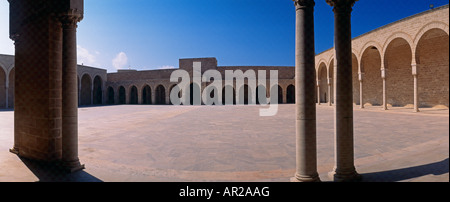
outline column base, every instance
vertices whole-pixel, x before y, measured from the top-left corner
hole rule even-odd
[[[61,162],[61,167],[65,172],[70,173],[74,173],[82,170],[85,169],[85,165],[80,163],[80,161],[78,160],[74,161],[68,162]]]
[[[9,149],[9,153],[10,152],[14,154],[19,155],[19,150],[16,148],[13,148]]]
[[[347,173],[339,173],[339,174],[335,171],[333,171],[328,173],[328,176],[332,181],[337,182],[358,182],[362,181],[362,176],[355,171]]]
[[[294,177],[290,178],[290,182],[321,182],[320,178],[318,174],[311,176],[301,176],[296,174]]]

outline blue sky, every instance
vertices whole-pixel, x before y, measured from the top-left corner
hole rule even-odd
[[[295,13],[292,0],[132,0],[85,0],[85,19],[79,24],[78,33],[78,62],[106,69],[111,73],[121,68],[130,68],[142,70],[178,67],[178,58],[216,57],[220,65],[270,65],[293,66],[295,62]],[[352,33],[354,37],[384,25],[429,9],[430,4],[437,6],[448,4],[448,0],[360,0],[355,4],[352,16]],[[316,0],[315,17],[316,52],[319,53],[333,47],[334,19],[332,9],[324,0]],[[1,0],[0,5],[0,54],[13,54],[14,50],[12,41],[8,37],[8,4],[6,0]]]

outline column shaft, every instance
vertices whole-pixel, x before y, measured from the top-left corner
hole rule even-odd
[[[418,70],[418,64],[414,64],[413,62],[412,67],[412,72],[414,79],[414,109],[413,111],[415,112],[419,112],[419,103],[418,86],[418,73],[417,68]]]
[[[295,71],[296,93],[296,173],[292,181],[308,182],[321,181],[317,172],[317,156],[316,133],[316,106],[314,97],[315,91],[315,61],[314,32],[314,0],[309,0],[301,1],[295,0],[296,10],[296,66]]]
[[[347,181],[356,180],[360,178],[354,166],[354,151],[353,128],[352,74],[352,62],[351,27],[351,16],[352,6],[355,1],[332,1],[332,6],[334,6],[335,20],[335,41],[336,63],[337,65],[335,71],[336,78],[335,79],[335,129],[335,159],[336,163],[334,172],[330,173],[334,181]]]
[[[76,31],[76,27],[77,20],[66,16],[63,20],[63,57],[62,80],[62,156],[63,166],[72,172],[85,168],[80,163],[78,157],[78,96],[77,73],[77,66]]]
[[[360,86],[360,96],[359,94],[360,98],[360,108],[363,109],[364,109],[364,105],[363,94],[363,80],[359,80]]]

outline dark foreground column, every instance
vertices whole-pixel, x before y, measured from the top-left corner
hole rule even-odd
[[[329,5],[334,7],[335,19],[335,47],[337,68],[336,66],[335,91],[335,156],[336,164],[333,172],[330,173],[330,177],[336,181],[352,181],[359,180],[360,176],[356,171],[354,164],[353,121],[352,80],[352,63],[351,30],[351,15],[352,7],[356,0],[326,0]]]
[[[84,168],[84,165],[81,165],[78,158],[78,101],[77,66],[77,60],[76,35],[77,23],[82,19],[81,15],[67,14],[61,18],[63,29],[63,57],[62,80],[62,160],[64,168],[71,172],[75,172]]]
[[[316,115],[315,92],[315,64],[314,29],[314,0],[294,0],[296,8],[296,69],[295,73],[296,93],[296,170],[295,177],[290,181],[299,182],[316,182],[320,180],[317,170],[317,156],[316,133]]]

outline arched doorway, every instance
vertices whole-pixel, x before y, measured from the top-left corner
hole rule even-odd
[[[138,104],[138,91],[136,86],[132,86],[130,90],[130,104]]]
[[[145,86],[142,90],[142,104],[147,105],[152,104],[151,97],[151,90],[150,86],[146,85]]]
[[[94,105],[98,105],[103,104],[103,91],[102,87],[103,83],[101,78],[100,76],[96,76],[94,79],[93,93],[94,95],[93,99],[93,103]]]
[[[381,55],[378,49],[373,46],[369,46],[371,47],[366,48],[362,56],[361,61],[361,72],[364,73],[363,84],[363,95],[364,99],[363,104],[367,104],[377,106],[382,105],[383,101],[383,82],[381,76]]]
[[[111,105],[115,104],[115,96],[114,89],[112,87],[108,87],[107,94],[108,92],[108,104]]]
[[[386,98],[387,104],[390,104],[392,106],[406,106],[408,105],[413,106],[414,102],[414,81],[411,75],[411,70],[412,52],[411,48],[409,44],[405,39],[401,38],[396,38],[389,43],[386,49],[384,62],[386,71]]]
[[[295,86],[293,85],[289,85],[287,88],[286,102],[290,104],[294,104],[295,102]]]
[[[126,104],[126,92],[125,87],[121,86],[119,88],[119,104]]]
[[[156,98],[156,104],[161,105],[167,104],[166,103],[166,99],[165,101],[166,97],[165,88],[163,85],[159,85],[159,87],[158,85],[155,92]]]
[[[319,86],[319,94],[320,102],[322,103],[326,103],[328,100],[328,75],[327,68],[325,63],[321,63],[319,66],[318,72]]]
[[[417,44],[415,59],[418,65],[417,75],[418,79],[418,99],[420,107],[436,107],[436,106],[448,108],[449,106],[449,35],[443,30],[435,28],[427,31],[421,36]]]
[[[91,105],[92,103],[92,81],[91,77],[87,74],[86,74],[82,76],[81,81],[81,91],[80,93],[81,101],[80,105],[84,106],[87,105]]]
[[[278,104],[280,104],[284,103],[283,94],[283,90],[281,86],[279,84],[278,86]]]

